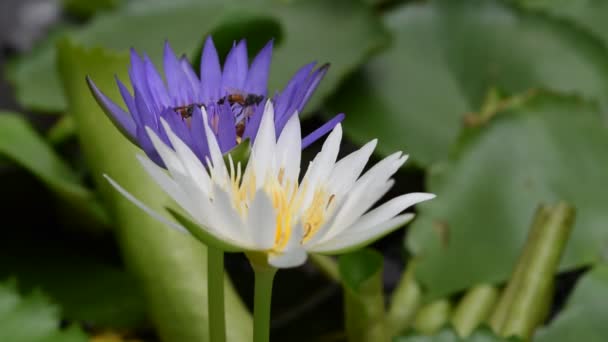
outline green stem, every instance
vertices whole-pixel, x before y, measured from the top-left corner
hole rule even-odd
[[[271,303],[273,282],[277,269],[268,265],[260,266],[253,263],[252,264],[255,273],[254,306],[254,342],[268,342],[270,337],[270,321]]]
[[[309,257],[313,264],[318,267],[321,272],[330,280],[339,283],[341,281],[337,262],[335,260],[328,256],[316,254],[311,254]]]
[[[207,251],[208,255],[207,259],[208,267],[208,299],[209,331],[210,341],[217,342],[224,342],[226,339],[225,318],[224,301],[224,253],[222,250],[209,246],[208,245]]]
[[[460,301],[453,313],[452,318],[452,325],[461,338],[468,338],[472,332],[480,326],[482,322],[488,318],[498,298],[498,289],[491,285],[487,284],[480,284],[468,290],[464,297]]]
[[[391,303],[387,319],[392,336],[396,336],[406,331],[411,324],[422,302],[422,291],[418,283],[415,278],[415,260],[411,260],[408,265],[392,295],[390,302]]]

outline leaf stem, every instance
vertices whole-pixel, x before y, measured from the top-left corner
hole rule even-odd
[[[208,297],[209,333],[210,341],[217,342],[224,342],[226,339],[225,318],[224,297],[224,253],[222,250],[209,246],[207,247],[208,278]]]

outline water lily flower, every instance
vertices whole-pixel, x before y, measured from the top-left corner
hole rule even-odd
[[[371,209],[387,192],[395,182],[390,178],[406,161],[407,157],[398,152],[385,158],[361,175],[377,143],[375,139],[337,162],[342,133],[341,124],[336,125],[300,181],[300,169],[302,140],[298,115],[292,115],[277,138],[275,127],[276,118],[273,102],[269,100],[265,105],[257,137],[253,144],[251,154],[246,166],[224,161],[219,143],[209,123],[205,109],[201,111],[210,155],[204,165],[164,118],[159,119],[173,148],[164,142],[154,129],[147,128],[148,135],[167,168],[168,173],[144,156],[138,156],[139,161],[147,172],[159,185],[190,217],[202,234],[194,233],[211,243],[218,241],[232,251],[256,252],[266,256],[269,264],[278,268],[295,267],[305,262],[308,253],[335,254],[358,248],[374,241],[405,224],[413,218],[415,214],[402,212],[414,204],[434,198],[432,193],[411,193],[402,195]],[[178,230],[192,229],[175,222],[150,209],[106,175],[115,188],[135,204],[157,219]]]
[[[178,58],[166,41],[163,62],[165,82],[147,55],[141,56],[132,48],[129,76],[133,90],[133,96],[118,78],[117,83],[127,111],[111,100],[87,76],[87,83],[96,100],[111,120],[130,141],[142,148],[149,157],[163,167],[162,161],[145,129],[152,129],[165,144],[171,144],[161,125],[161,118],[167,122],[173,131],[194,153],[202,163],[210,154],[201,113],[202,108],[206,110],[209,124],[222,152],[228,152],[244,139],[255,140],[267,97],[267,86],[273,43],[269,42],[248,65],[247,48],[244,39],[235,45],[228,54],[222,70],[213,40],[209,36],[203,47],[199,77],[185,57]],[[315,69],[315,63],[311,63],[298,70],[282,92],[275,94],[271,99],[276,111],[274,126],[276,134],[280,133],[292,115],[297,112],[301,112],[327,71],[328,65]],[[340,114],[302,140],[305,147],[330,131],[344,116]]]

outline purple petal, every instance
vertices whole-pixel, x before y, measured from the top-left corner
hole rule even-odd
[[[190,87],[189,82],[181,66],[168,41],[165,42],[163,61],[164,63],[164,70],[170,96],[174,106],[179,106],[191,104],[194,99],[193,92]]]
[[[325,64],[320,68],[316,70],[303,81],[297,85],[295,90],[292,94],[287,109],[280,113],[280,118],[274,122],[277,134],[282,130],[292,115],[297,112],[301,113],[303,108],[314,91],[326,73],[329,67],[329,64]]]
[[[160,116],[166,121],[171,129],[187,146],[191,146],[191,139],[189,129],[186,121],[177,113],[173,109],[168,108],[162,112]],[[159,131],[161,131],[161,139],[167,139],[168,145],[173,147],[164,128],[159,121]]]
[[[184,73],[186,77],[189,82],[190,89],[192,90],[193,98],[191,103],[197,103],[201,102],[200,95],[200,81],[197,76],[187,58],[184,56],[180,58],[180,64]]]
[[[134,113],[136,110],[133,97],[127,88],[120,80],[116,75],[115,79],[120,92],[124,102],[126,105],[130,113]]]
[[[167,90],[161,77],[154,65],[147,55],[144,55],[144,68],[145,70],[147,83],[152,100],[151,103],[153,103],[155,107],[155,111],[159,112],[165,108],[171,106],[171,104]]]
[[[192,144],[191,146],[194,152],[205,166],[206,162],[206,159],[209,155],[209,151],[207,143],[207,139],[205,130],[203,122],[203,118],[201,110],[197,105],[193,111],[191,122],[191,136]]]
[[[134,87],[135,98],[134,98],[137,111],[133,117],[138,127],[143,127],[148,126],[156,131],[159,128],[157,115],[152,112],[142,93],[138,87]]]
[[[89,88],[97,102],[116,127],[130,140],[136,144],[136,126],[132,116],[125,112],[122,108],[112,101],[104,94],[99,90],[90,77],[86,76],[86,80]]]
[[[132,48],[130,51],[131,63],[128,72],[131,80],[131,84],[133,88],[137,87],[140,91],[146,102],[151,103],[155,100],[151,95],[149,90],[148,83],[145,70],[145,65],[143,60],[138,54],[135,49]]]
[[[235,91],[242,90],[247,76],[248,63],[246,42],[242,40],[234,47],[233,47],[226,58],[224,65],[222,77],[222,85],[220,91],[222,96],[227,93],[234,93]]]
[[[249,93],[266,96],[267,92],[267,85],[272,55],[273,41],[271,40],[266,45],[258,54],[253,61],[247,75],[247,79],[245,83],[244,92]]]
[[[310,79],[310,80],[306,86],[303,98],[299,99],[299,104],[298,102],[297,108],[298,112],[302,112],[304,107],[326,74],[329,68],[330,64],[325,64],[314,72]]]
[[[341,112],[329,121],[305,137],[302,141],[302,149],[307,147],[314,142],[332,130],[339,123],[344,119],[345,115]]]
[[[292,104],[294,95],[309,75],[313,68],[316,63],[314,62],[304,66],[297,71],[288,83],[284,90],[280,93],[276,99],[275,108],[275,123],[279,122]]]
[[[201,72],[201,88],[202,102],[207,103],[216,102],[220,97],[220,89],[222,80],[222,76],[218,54],[211,37],[208,37],[204,45],[201,60],[201,64],[200,68]]]
[[[224,102],[224,104],[218,107],[218,113],[219,117],[218,128],[217,136],[220,149],[222,152],[226,152],[233,148],[236,144],[236,135],[235,120],[234,115],[230,106],[228,102]]]

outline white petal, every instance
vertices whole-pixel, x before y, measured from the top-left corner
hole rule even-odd
[[[137,155],[138,160],[145,170],[161,188],[166,193],[180,206],[186,210],[191,216],[196,217],[198,214],[191,198],[173,179],[166,174],[164,170],[158,166],[145,156]]]
[[[185,228],[178,224],[166,218],[157,212],[153,210],[137,199],[106,174],[103,175],[114,188],[126,198],[142,210],[155,219],[164,224],[174,229],[183,233],[190,234]]]
[[[330,172],[333,170],[339,151],[340,144],[342,136],[342,129],[339,123],[333,130],[325,141],[321,150],[310,164],[306,173],[302,180],[302,184],[307,184],[308,189],[316,189],[320,184],[324,184],[327,182]],[[303,207],[306,208],[310,203],[314,195],[314,191],[307,191],[303,203]],[[301,191],[305,191],[303,187]]]
[[[228,183],[229,179],[228,172],[225,165],[222,153],[219,147],[215,134],[212,130],[209,125],[207,112],[203,105],[201,109],[207,140],[211,161],[212,165],[210,165],[211,171],[212,176],[216,178],[213,180],[217,183],[224,185]]]
[[[389,179],[403,164],[407,158],[399,152],[387,157],[374,166],[357,180],[355,184],[346,196],[345,202],[335,221],[334,225],[327,234],[327,239],[331,238],[352,224],[362,215],[388,191],[387,184],[391,183]]]
[[[273,247],[275,242],[276,226],[276,212],[269,198],[263,190],[258,190],[249,208],[248,213],[247,222],[248,232],[255,244],[262,250],[267,250]]]
[[[309,169],[307,173],[311,185],[316,184],[319,179],[325,181],[335,164],[339,151],[342,135],[342,131],[341,124],[338,124],[332,131],[324,143],[321,150],[314,159],[312,163],[313,164]]]
[[[283,179],[292,183],[292,184],[298,180],[300,170],[301,154],[301,130],[297,111],[288,121],[281,134],[276,145],[276,153],[277,157],[276,164],[277,170],[283,170]],[[287,184],[284,181],[283,184]]]
[[[213,204],[214,212],[210,214],[217,219],[215,229],[222,232],[227,236],[245,246],[249,249],[255,250],[257,246],[253,242],[249,235],[245,231],[243,222],[238,214],[235,210],[228,194],[217,185],[214,185],[214,196],[212,204]]]
[[[276,139],[274,121],[274,109],[271,101],[269,99],[266,103],[263,115],[260,124],[252,149],[252,154],[250,158],[246,172],[245,177],[250,177],[250,173],[254,172],[256,179],[256,188],[260,188],[263,184],[266,178],[267,174],[274,162]]]
[[[394,180],[390,179],[383,184],[379,184],[367,182],[365,187],[361,186],[349,192],[345,200],[340,201],[336,205],[336,210],[333,215],[334,217],[329,220],[317,233],[315,237],[316,241],[324,242],[331,239],[345,230],[354,222],[356,222],[369,208],[386,194],[394,184]]]
[[[328,182],[329,192],[337,197],[340,197],[348,192],[362,172],[377,144],[377,139],[374,139],[366,144],[358,150],[339,160],[335,165]]]
[[[209,194],[211,190],[211,181],[207,172],[203,165],[198,158],[192,151],[171,129],[165,120],[161,118],[161,122],[177,155],[181,161],[193,183],[202,191]]]
[[[286,246],[282,252],[278,254],[268,254],[268,262],[273,266],[279,268],[290,268],[302,265],[307,260],[307,252],[300,243],[304,234],[302,224],[299,223],[292,227],[293,230],[289,240]]]
[[[365,230],[376,225],[393,218],[407,208],[418,203],[432,199],[436,197],[434,194],[426,193],[410,193],[394,198],[362,216],[359,220],[346,230],[343,234],[348,234],[360,230]]]
[[[378,239],[399,228],[414,218],[414,214],[408,213],[393,218],[368,229],[355,232],[342,234],[328,241],[310,247],[308,250],[312,252],[335,254],[341,253],[356,249],[372,243]]]
[[[174,178],[177,176],[185,176],[186,172],[184,167],[174,151],[162,141],[154,131],[150,127],[145,127],[147,133],[150,138],[153,145],[156,150],[159,154],[165,165]]]

